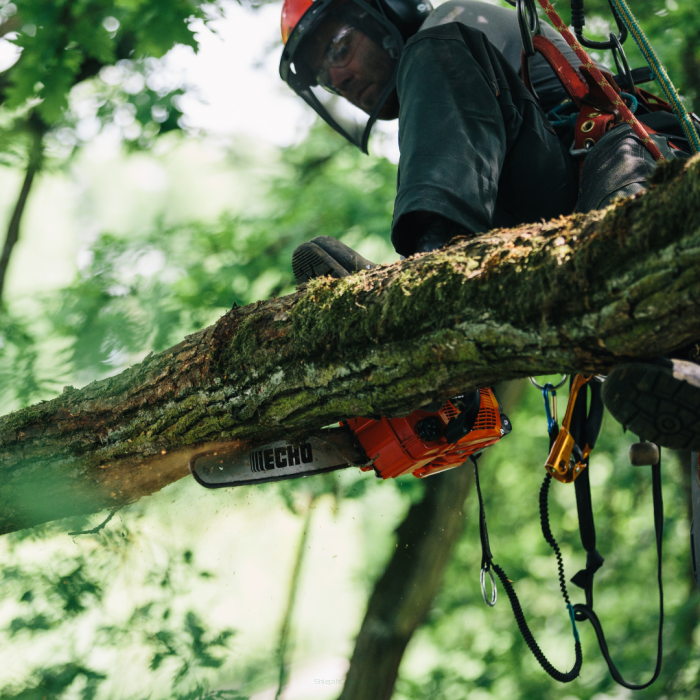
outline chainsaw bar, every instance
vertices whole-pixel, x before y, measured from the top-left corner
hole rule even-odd
[[[366,466],[370,461],[350,429],[342,427],[324,430],[313,434],[298,442],[282,440],[255,447],[243,448],[237,443],[193,455],[189,463],[191,473],[199,484],[210,489],[263,483],[303,477],[337,470],[352,466]]]

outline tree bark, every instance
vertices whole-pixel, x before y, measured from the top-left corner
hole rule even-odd
[[[436,398],[518,377],[558,372],[606,372],[617,362],[629,357],[654,357],[700,339],[700,160],[670,162],[657,172],[651,191],[606,210],[454,241],[447,248],[337,280],[323,278],[292,295],[231,310],[215,324],[118,375],[77,390],[68,387],[59,397],[0,418],[0,534],[70,515],[93,512],[133,501],[186,475],[188,458],[204,446],[237,441],[241,448],[308,431],[347,417],[403,414]]]
[[[426,481],[425,494],[421,501],[411,506],[406,517],[397,530],[397,540],[395,552],[383,574],[375,586],[356,643],[349,670],[339,700],[389,700],[392,695],[403,653],[415,630],[424,620],[440,585],[454,546],[462,532],[464,524],[463,505],[473,480],[473,472],[466,466],[439,474]]]

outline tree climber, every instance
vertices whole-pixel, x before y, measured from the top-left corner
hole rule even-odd
[[[285,0],[282,12],[282,35],[285,45],[280,66],[281,77],[332,127],[365,152],[375,120],[399,119],[400,162],[391,237],[397,253],[406,256],[438,249],[455,236],[474,236],[498,227],[511,227],[606,206],[616,198],[641,192],[656,163],[627,124],[621,124],[605,134],[588,153],[579,177],[579,163],[570,153],[573,129],[554,128],[545,114],[567,97],[555,73],[539,54],[530,61],[531,92],[519,75],[522,45],[516,12],[474,0],[451,0],[434,10],[426,0]],[[695,427],[700,399],[700,368],[690,362],[679,359],[619,365],[611,372],[603,391],[611,413],[638,434],[668,447],[700,449],[700,426]],[[298,247],[292,259],[297,284],[326,273],[338,277],[375,265],[335,239],[322,235]],[[556,31],[544,24],[543,30],[575,68],[581,64]],[[666,159],[678,154],[665,134],[654,134],[652,138]]]

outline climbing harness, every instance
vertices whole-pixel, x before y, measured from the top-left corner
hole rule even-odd
[[[663,156],[646,129],[630,110],[620,95],[620,89],[611,74],[602,72],[591,59],[557,13],[549,0],[537,0],[546,14],[581,62],[581,66],[576,70],[554,44],[542,34],[537,17],[534,0],[507,0],[516,6],[523,43],[523,80],[529,88],[529,72],[525,66],[530,57],[536,52],[540,53],[548,62],[558,76],[573,102],[580,111],[576,126],[575,141],[571,151],[574,156],[584,155],[610,127],[623,122],[629,125],[656,161],[663,160]]]
[[[541,385],[531,378],[532,384],[542,391],[550,445],[549,455],[545,463],[546,475],[539,494],[540,517],[543,536],[554,552],[557,562],[559,584],[571,622],[575,645],[575,660],[573,668],[565,673],[553,667],[540,650],[528,626],[513,586],[501,567],[494,563],[488,537],[484,502],[479,481],[477,455],[472,455],[479,506],[479,525],[482,554],[480,580],[483,598],[491,608],[497,601],[497,592],[492,571],[496,573],[508,597],[521,633],[527,645],[544,670],[555,680],[568,683],[579,675],[582,661],[581,646],[576,623],[588,620],[593,627],[603,656],[614,680],[625,688],[634,690],[649,687],[659,676],[662,660],[663,602],[662,571],[663,507],[662,499],[659,449],[650,443],[640,442],[630,448],[630,461],[634,466],[650,465],[652,470],[652,486],[654,518],[658,563],[657,568],[660,608],[656,666],[651,679],[643,684],[633,684],[624,679],[611,658],[602,625],[593,608],[593,584],[595,574],[605,561],[597,549],[588,468],[588,462],[600,431],[604,410],[601,395],[601,384],[605,377],[576,375],[571,378],[568,404],[560,427],[557,422],[556,393],[567,377],[556,385],[549,383]],[[551,530],[548,509],[548,492],[553,479],[565,483],[574,483],[581,541],[587,555],[585,568],[571,578],[571,582],[584,591],[586,604],[572,604],[567,589],[561,552]],[[489,601],[485,589],[485,574],[491,576],[492,592]]]
[[[534,0],[507,0],[516,7],[523,42],[522,65],[523,84],[536,96],[530,79],[529,60],[537,53],[541,54],[553,69],[569,96],[570,106],[559,105],[550,116],[553,126],[574,126],[574,139],[570,151],[571,156],[582,159],[609,129],[623,123],[627,123],[655,160],[659,161],[664,159],[658,146],[650,136],[657,131],[642,124],[635,114],[641,105],[645,114],[655,112],[675,113],[692,153],[700,152],[700,137],[697,130],[700,120],[685,109],[673,85],[650,44],[624,0],[608,0],[619,34],[610,33],[608,41],[591,41],[582,33],[585,22],[583,0],[571,0],[574,36],[557,13],[549,0],[537,0],[540,6],[582,63],[575,69],[568,59],[542,32]],[[599,69],[582,47],[611,51],[619,74],[614,77],[609,72]],[[650,67],[631,70],[622,45],[631,33]],[[638,87],[638,83],[654,80],[658,79],[669,103]],[[562,115],[562,111],[573,108],[574,114]]]

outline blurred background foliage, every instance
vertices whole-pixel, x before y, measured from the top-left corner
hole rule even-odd
[[[190,0],[28,0],[14,4],[0,0],[1,34],[22,53],[0,76],[0,213],[18,234],[26,204],[27,241],[19,239],[0,308],[0,393],[4,413],[117,372],[217,319],[226,309],[293,291],[290,257],[296,245],[318,234],[335,235],[376,262],[396,260],[388,240],[397,166],[381,155],[363,156],[319,123],[290,145],[273,147],[243,138],[217,138],[188,121],[184,99],[197,93],[167,61],[175,44],[197,49],[200,34],[224,15],[241,22],[257,8]],[[410,477],[384,484],[359,473],[339,473],[232,493],[206,492],[187,479],[117,513],[60,521],[0,539],[0,696],[4,698],[275,698],[281,678],[287,700],[336,697],[372,587],[395,550],[394,530],[423,494],[424,484]],[[581,678],[566,687],[553,683],[536,665],[520,637],[505,598],[491,611],[481,602],[476,501],[470,497],[465,506],[466,526],[428,619],[409,643],[394,695],[401,700],[436,698],[601,700],[626,697],[610,679],[589,626],[580,624],[585,661]],[[555,563],[539,530],[537,498],[547,446],[546,423],[540,393],[520,381],[506,390],[514,433],[484,456],[481,470],[494,557],[514,581],[537,640],[556,666],[569,667],[574,656],[569,621],[558,591]],[[600,549],[607,561],[597,578],[596,602],[613,654],[628,679],[643,681],[652,671],[658,607],[649,473],[629,467],[625,451],[634,439],[608,418],[590,468]],[[664,672],[654,688],[636,693],[639,698],[700,698],[700,597],[690,574],[688,538],[689,456],[667,453],[664,458],[666,627]],[[690,107],[700,99],[700,8],[695,0],[636,0],[634,9]],[[584,565],[571,488],[555,484],[550,497],[553,530],[560,540],[569,577]],[[611,26],[606,0],[586,0],[589,36],[603,38]],[[31,173],[32,196],[14,200]],[[629,41],[631,65],[642,65]],[[107,137],[115,148],[96,148]],[[568,20],[567,2],[556,6]]]

